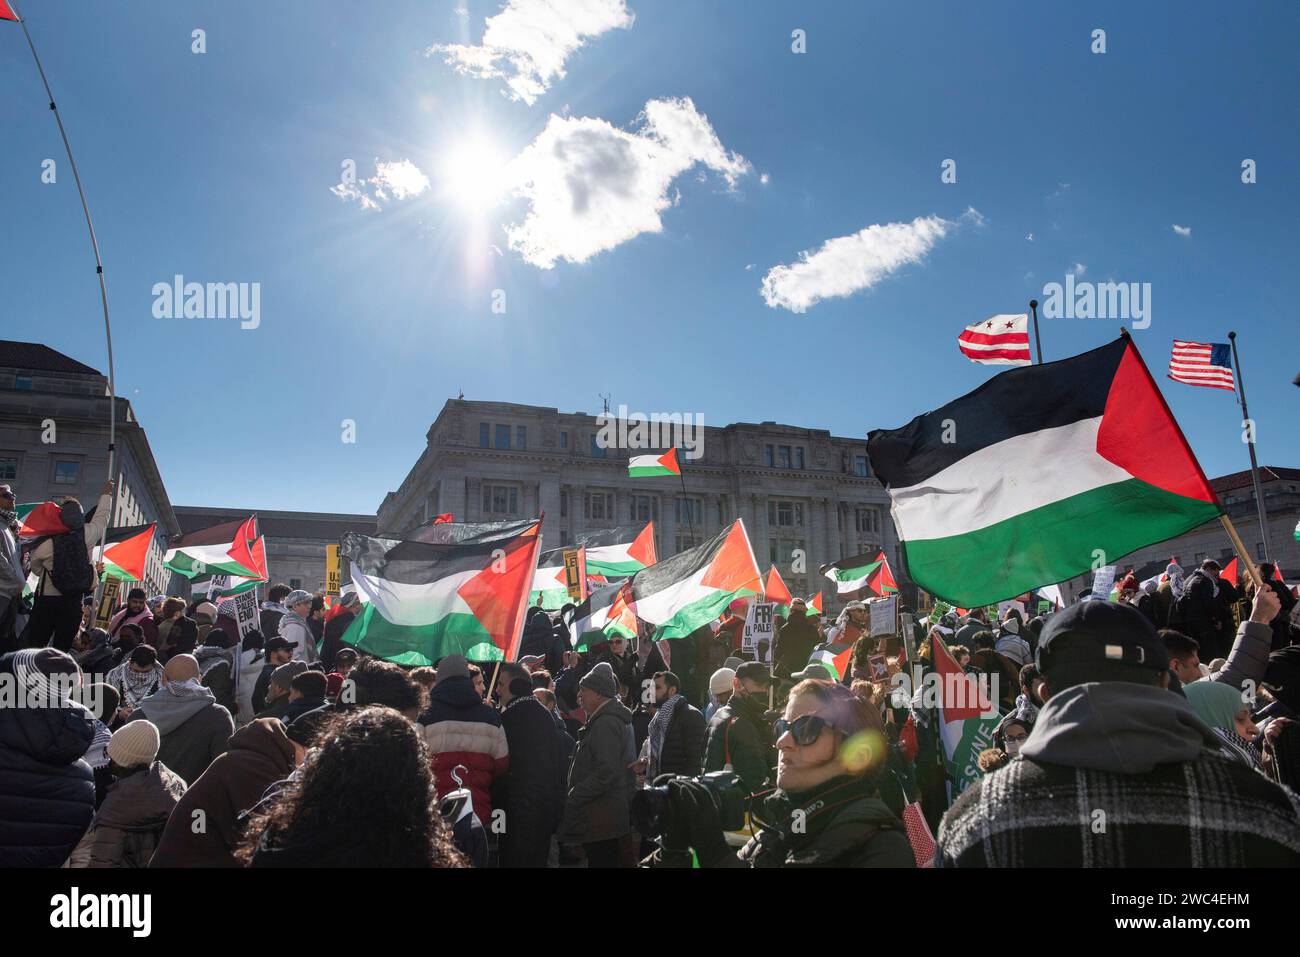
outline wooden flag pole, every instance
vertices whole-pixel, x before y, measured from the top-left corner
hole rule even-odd
[[[1233,544],[1239,558],[1246,567],[1248,573],[1255,584],[1257,589],[1263,586],[1263,580],[1257,567],[1252,560],[1228,516],[1224,514],[1219,517]]]
[[[109,405],[109,440],[107,450],[107,482],[114,479],[116,411],[115,380],[109,309],[103,263],[90,211],[68,137],[49,84],[24,17],[11,1],[9,7],[18,19],[46,92],[50,111],[54,114],[82,205],[94,257],[101,299],[107,348]],[[111,496],[109,520],[105,524],[99,547],[100,556],[105,551],[108,526],[113,524],[118,490],[115,485]],[[104,585],[102,576],[97,576],[94,597],[96,607]]]
[[[1043,363],[1037,313],[1037,307],[1038,303],[1036,299],[1031,299],[1029,304],[1032,312],[1035,345],[1037,354],[1037,364],[1041,365]]]
[[[1240,363],[1236,345],[1236,333],[1232,330],[1229,334],[1237,382],[1238,400],[1242,412],[1243,428],[1247,429],[1248,445],[1253,487],[1260,526],[1261,537],[1264,547],[1266,560],[1273,557],[1268,534],[1267,521],[1256,456],[1254,427],[1249,418]]]

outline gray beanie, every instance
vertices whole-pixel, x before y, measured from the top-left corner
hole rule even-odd
[[[297,604],[306,602],[308,603],[312,602],[314,598],[313,594],[302,589],[298,589],[291,592],[284,600],[284,607],[291,608]]]
[[[618,693],[618,686],[617,679],[611,665],[607,662],[601,661],[579,681],[579,686],[595,692],[606,698],[615,698]]]
[[[294,678],[309,669],[307,663],[301,660],[293,660],[275,668],[271,673],[270,682],[282,689],[290,689]]]

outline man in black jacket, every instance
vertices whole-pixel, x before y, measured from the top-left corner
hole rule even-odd
[[[733,693],[727,704],[716,711],[708,726],[703,772],[720,771],[729,765],[741,778],[747,792],[752,794],[768,786],[773,760],[773,744],[771,728],[765,716],[771,678],[766,666],[758,662],[746,662],[737,669],[733,682]]]
[[[805,601],[801,598],[796,598],[792,601],[788,620],[778,625],[774,652],[775,674],[788,679],[795,671],[800,670],[807,664],[814,649],[821,639],[813,622],[807,618]]]
[[[689,703],[680,690],[681,681],[672,671],[661,671],[654,675],[655,698],[657,709],[648,729],[650,748],[646,771],[647,780],[652,782],[660,774],[696,776],[702,764],[706,722],[701,712]]]
[[[1222,618],[1223,611],[1218,599],[1220,567],[1217,562],[1207,559],[1187,579],[1171,613],[1170,626],[1199,641],[1201,658],[1207,661],[1226,656],[1231,647],[1232,631]]]
[[[499,851],[500,866],[504,868],[520,867],[543,868],[547,866],[552,836],[558,826],[563,810],[567,784],[566,746],[560,729],[546,707],[532,695],[532,682],[525,667],[517,662],[504,662],[499,669],[496,692],[503,707],[501,725],[505,733],[510,756],[508,771],[493,783],[493,806],[504,810],[504,831],[500,834]]]

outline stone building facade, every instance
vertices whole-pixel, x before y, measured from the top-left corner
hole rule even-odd
[[[793,594],[823,592],[827,611],[840,607],[817,566],[841,557],[883,549],[903,586],[887,492],[870,471],[864,438],[835,437],[827,431],[766,422],[703,427],[702,457],[684,462],[683,481],[675,477],[628,478],[628,457],[667,448],[604,448],[598,438],[602,426],[597,416],[529,405],[449,399],[427,432],[425,450],[396,490],[388,493],[377,511],[380,535],[398,533],[445,512],[458,521],[484,521],[543,515],[544,548],[568,545],[590,529],[655,522],[657,550],[661,560],[707,539],[738,517],[744,519],[762,572],[775,563]]]

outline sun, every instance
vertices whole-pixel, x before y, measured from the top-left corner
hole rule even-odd
[[[446,152],[440,165],[440,191],[444,198],[468,213],[484,213],[501,201],[507,189],[507,156],[491,140],[481,136],[473,136],[456,144]]]

